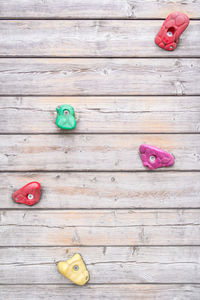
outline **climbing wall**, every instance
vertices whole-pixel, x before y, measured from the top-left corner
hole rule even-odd
[[[97,299],[112,300],[152,300],[157,299],[200,300],[200,96],[200,1],[122,0],[8,0],[0,0],[0,200],[0,299],[13,300],[64,300],[92,300]],[[190,17],[190,24],[182,35],[175,51],[169,52],[157,47],[154,40],[165,18],[173,11],[182,11]],[[56,263],[71,257],[75,253],[81,253],[90,273],[90,281],[85,287],[79,287],[74,285],[57,271]],[[175,163],[173,167],[150,171],[143,166],[139,156],[140,144],[151,144],[166,150],[175,156]],[[12,201],[12,193],[31,181],[39,181],[42,187],[41,201],[31,208]],[[75,130],[70,132],[63,131],[56,126],[56,107],[63,104],[73,105],[79,120]]]

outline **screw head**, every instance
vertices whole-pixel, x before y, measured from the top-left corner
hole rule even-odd
[[[79,266],[78,265],[74,265],[73,269],[74,271],[78,271],[79,270]]]
[[[64,110],[64,115],[69,115],[69,111],[68,110]]]
[[[151,163],[154,163],[156,158],[155,157],[154,155],[151,155],[149,159]]]
[[[35,197],[31,194],[28,194],[28,199],[31,200]]]
[[[173,33],[170,31],[168,31],[167,34],[170,38],[171,37],[173,36]]]

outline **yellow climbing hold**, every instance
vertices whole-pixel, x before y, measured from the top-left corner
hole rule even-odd
[[[82,258],[80,254],[75,254],[72,258],[66,261],[63,261],[59,262],[57,266],[60,273],[70,280],[74,283],[81,286],[87,283],[89,279],[89,273]]]

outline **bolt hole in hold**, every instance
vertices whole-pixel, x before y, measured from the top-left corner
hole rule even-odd
[[[69,115],[69,111],[68,110],[64,110],[64,115]]]
[[[173,36],[175,32],[175,28],[174,27],[170,27],[167,32],[167,36],[172,37]]]
[[[35,197],[31,194],[28,194],[28,199],[31,200]]]
[[[151,155],[149,159],[151,163],[154,163],[156,159],[157,158],[153,155]]]
[[[79,266],[78,265],[74,265],[73,269],[75,270],[73,271],[78,271],[79,270]]]

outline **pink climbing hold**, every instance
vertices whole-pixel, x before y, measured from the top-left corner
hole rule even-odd
[[[142,144],[139,149],[141,158],[144,166],[150,168],[148,169],[152,170],[163,167],[168,167],[173,165],[174,163],[174,156],[167,152],[163,150],[153,146],[145,144]]]

